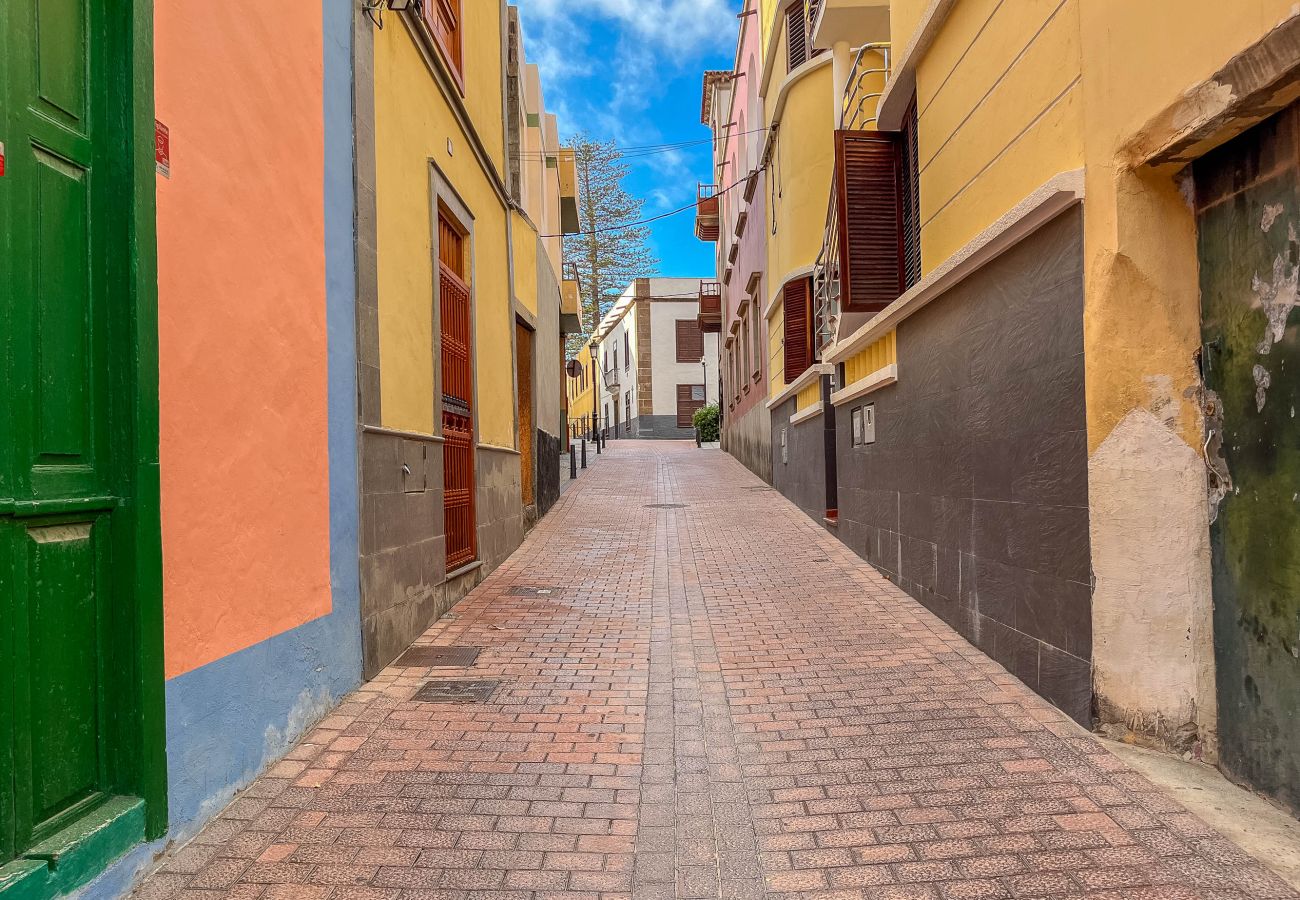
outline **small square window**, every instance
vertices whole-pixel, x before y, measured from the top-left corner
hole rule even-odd
[[[692,401],[696,401],[703,402],[705,399],[705,387],[702,385],[693,385],[691,388],[691,397]]]

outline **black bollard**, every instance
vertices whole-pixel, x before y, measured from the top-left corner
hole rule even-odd
[[[569,457],[570,461],[570,479],[573,480],[577,478],[576,455],[573,451],[572,443],[570,447]]]
[[[586,438],[583,438],[581,442],[581,468],[585,470],[587,467],[587,443]]]

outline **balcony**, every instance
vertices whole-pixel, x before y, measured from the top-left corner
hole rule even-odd
[[[581,231],[577,201],[576,156],[571,148],[561,148],[558,153],[558,168],[561,222],[561,233],[566,234],[575,234]]]
[[[722,325],[722,284],[715,281],[702,281],[700,285],[699,297],[700,307],[698,317],[699,329],[705,333],[720,333]]]
[[[576,334],[583,331],[583,323],[578,274],[575,266],[570,265],[566,270],[565,277],[561,284],[560,327],[563,334]]]
[[[890,41],[890,0],[805,0],[805,7],[808,20],[808,32],[816,49],[828,50],[837,42],[844,41],[856,47],[864,43]]]
[[[697,194],[697,206],[695,228],[697,238],[703,241],[716,242],[720,237],[718,185],[714,184],[699,184]]]

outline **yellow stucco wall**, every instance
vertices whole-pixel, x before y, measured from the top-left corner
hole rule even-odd
[[[585,388],[578,389],[579,381],[565,376],[565,383],[568,400],[569,417],[571,421],[591,414],[593,410],[592,402],[594,387],[594,381],[591,374],[591,354],[589,345],[584,345],[575,358],[578,360],[588,374]]]
[[[781,279],[798,268],[812,265],[822,246],[834,163],[832,78],[828,55],[819,58],[816,67],[805,71],[790,86],[781,119],[778,143],[768,170],[769,181],[775,181],[775,187],[769,185],[768,266],[773,291],[779,288]],[[774,113],[776,100],[773,94],[767,98],[769,122]],[[773,192],[780,194],[773,200]]]
[[[769,375],[768,396],[772,397],[785,388],[784,371],[784,352],[783,335],[784,325],[783,306],[779,305],[768,315],[768,345]]]
[[[796,411],[802,411],[814,407],[821,399],[821,379],[815,379],[814,381],[800,390],[796,397]]]
[[[514,257],[513,262],[515,274],[514,281],[515,297],[521,305],[537,316],[538,311],[538,266],[539,242],[537,234],[523,215],[512,211],[512,238]]]
[[[920,24],[921,17],[932,0],[891,0],[889,5],[890,19],[890,40],[897,59],[910,44]]]
[[[917,91],[921,179],[920,188],[923,272],[932,270],[1052,176],[1081,167],[1083,161],[1082,104],[1077,0],[1019,0],[1014,5],[991,0],[965,0],[956,4],[934,44],[917,66]]]
[[[509,448],[514,446],[513,351],[505,209],[410,34],[393,16],[390,27],[372,31],[374,43],[377,237],[382,419],[385,427],[434,434],[434,373],[437,362],[433,346],[433,205],[430,159],[454,188],[473,216],[470,278],[475,304],[475,360],[480,440]],[[487,4],[467,4],[465,51],[467,70],[466,102],[489,152],[501,156],[501,126],[498,7]]]
[[[1202,419],[1195,403],[1185,401],[1185,392],[1199,382],[1193,356],[1200,342],[1200,317],[1194,217],[1172,173],[1128,168],[1124,147],[1159,130],[1144,127],[1191,88],[1210,77],[1231,58],[1265,35],[1292,12],[1294,4],[1285,0],[1243,0],[1229,4],[1207,0],[1150,0],[1139,5],[1113,0],[1092,0],[1081,9],[1081,28],[1087,72],[1083,90],[1087,109],[1087,213],[1084,236],[1089,260],[1085,341],[1089,356],[1088,379],[1089,449],[1094,451],[1130,409],[1175,403],[1177,433],[1199,451]],[[1168,385],[1153,395],[1147,380],[1169,378]],[[1116,296],[1128,296],[1127,302],[1113,302]]]
[[[845,361],[845,385],[851,385],[886,367],[897,363],[897,350],[896,331],[891,331]]]

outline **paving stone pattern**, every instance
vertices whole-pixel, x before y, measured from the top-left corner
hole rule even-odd
[[[517,553],[420,639],[420,644],[483,647],[472,668],[390,668],[345,701],[139,889],[140,898],[373,898],[377,900],[638,900],[725,898],[1123,898],[1127,900],[1295,897],[1288,887],[1125,765],[726,455],[677,443],[621,441],[546,516]],[[421,703],[412,698],[429,679],[502,681],[487,703]],[[518,590],[531,585],[563,588],[541,596]]]

